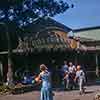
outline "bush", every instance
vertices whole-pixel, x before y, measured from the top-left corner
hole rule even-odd
[[[3,85],[1,85],[0,88],[0,94],[3,94],[11,91],[12,89],[7,86]]]

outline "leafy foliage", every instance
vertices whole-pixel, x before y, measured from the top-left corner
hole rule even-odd
[[[31,23],[35,20],[41,17],[50,16],[52,17],[60,13],[62,13],[66,11],[69,7],[69,4],[68,3],[63,1],[64,0],[0,0],[0,21],[6,22],[13,21],[17,23],[20,27],[22,26],[26,26],[30,23]],[[72,5],[71,7],[73,7]]]
[[[0,95],[1,95],[7,92],[11,91],[11,89],[7,86],[4,85],[0,85]]]

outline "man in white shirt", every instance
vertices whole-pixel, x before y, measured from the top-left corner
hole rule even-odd
[[[68,66],[69,73],[75,73],[76,69],[76,68],[71,61],[70,63],[69,61],[69,68]]]
[[[79,66],[78,64],[76,73],[75,82],[77,80],[78,82],[80,93],[81,94],[85,93],[84,92],[84,84],[86,80],[85,79],[85,74],[83,70],[82,71],[80,64]]]
[[[75,84],[74,80],[76,73],[76,68],[71,61],[70,63],[69,61],[69,68],[68,66],[69,73],[69,77],[70,85],[70,89],[76,88],[76,84]]]

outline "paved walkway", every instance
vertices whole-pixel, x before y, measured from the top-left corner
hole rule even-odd
[[[100,92],[100,86],[97,86],[93,85],[95,86],[90,86],[86,87],[86,94],[82,95],[81,94],[80,96],[78,91],[54,91],[55,94],[54,99],[55,100],[93,100],[93,96],[94,97],[96,93]],[[40,97],[40,92],[38,91],[33,91],[31,92],[22,94],[14,95],[7,95],[3,96],[5,95],[0,96],[0,100],[41,100],[39,99]]]

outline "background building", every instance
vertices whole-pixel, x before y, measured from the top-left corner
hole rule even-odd
[[[84,48],[86,48],[86,50],[85,55],[89,55],[85,58],[86,64],[85,62],[85,66],[89,67],[89,69],[91,72],[95,71],[97,76],[99,76],[100,68],[100,61],[99,63],[100,57],[100,26],[95,26],[97,27],[91,27],[87,28],[77,29],[73,30],[74,34],[75,39],[76,38],[79,38],[80,39],[80,43],[83,44],[84,44]]]

